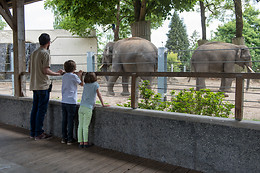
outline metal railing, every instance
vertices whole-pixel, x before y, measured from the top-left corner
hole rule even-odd
[[[96,72],[97,76],[127,76],[131,77],[131,108],[135,109],[136,108],[137,108],[138,99],[137,88],[138,90],[137,78],[140,77],[144,76],[161,77],[195,77],[216,78],[235,78],[236,83],[235,84],[235,119],[239,121],[243,120],[243,114],[244,92],[244,79],[260,79],[260,74],[258,73],[214,73],[184,72],[147,72],[127,73],[105,72]]]

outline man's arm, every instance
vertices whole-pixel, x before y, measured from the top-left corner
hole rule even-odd
[[[47,75],[54,76],[59,76],[63,74],[64,72],[61,68],[58,72],[54,72],[49,68],[51,67],[47,67],[43,69],[43,73]]]

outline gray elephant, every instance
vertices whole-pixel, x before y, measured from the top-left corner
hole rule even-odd
[[[244,45],[236,45],[228,43],[215,42],[211,42],[202,45],[197,48],[194,52],[191,59],[191,67],[193,71],[198,72],[218,72],[235,73],[235,64],[236,64],[244,68],[246,66],[249,72],[253,72],[251,67],[252,65],[250,53],[248,48]],[[221,85],[219,90],[223,92],[227,92],[231,91],[232,78],[221,78]],[[205,82],[205,78],[196,78],[196,91],[201,89],[206,88]],[[249,81],[248,79],[247,90],[249,86]]]
[[[149,41],[138,37],[131,37],[133,38],[128,38],[120,40],[116,42],[109,42],[106,46],[103,53],[102,62],[102,66],[101,68],[103,72],[106,72],[109,66],[112,65],[111,72],[155,72],[157,68],[157,63],[158,55],[157,57],[158,52],[156,46]],[[110,76],[108,80],[108,85],[107,83],[108,91],[108,95],[115,95],[113,88],[114,84],[119,76]],[[123,91],[121,95],[125,96],[130,94],[128,89],[128,85],[129,77],[123,75],[122,79]],[[143,80],[148,80],[152,83],[152,77],[142,77]]]

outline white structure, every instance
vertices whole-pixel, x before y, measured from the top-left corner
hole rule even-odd
[[[87,52],[92,52],[97,53],[97,39],[95,31],[91,32],[90,36],[86,37],[73,36],[70,32],[67,31],[62,29],[57,29],[59,30],[31,30],[25,31],[25,41],[28,43],[39,43],[38,39],[41,33],[47,33],[50,35],[52,44],[51,44],[50,48],[51,58],[52,56],[51,63],[54,65],[62,65],[65,61],[70,59],[74,60],[77,64],[77,70],[80,70],[87,71]],[[0,31],[0,43],[12,43],[13,41],[13,35],[12,30],[2,30],[4,31]]]

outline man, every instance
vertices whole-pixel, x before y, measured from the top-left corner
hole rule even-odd
[[[49,100],[50,88],[50,80],[48,76],[48,75],[53,76],[59,76],[63,74],[63,70],[59,70],[58,72],[53,72],[50,68],[50,60],[49,47],[51,42],[50,41],[50,37],[48,34],[44,33],[40,35],[39,39],[40,47],[32,53],[30,60],[29,68],[30,76],[30,90],[33,91],[33,103],[30,120],[30,137],[35,139],[36,140],[41,139],[45,139],[50,137],[51,136],[45,133],[44,134],[43,126],[44,118],[47,111],[48,104]]]

